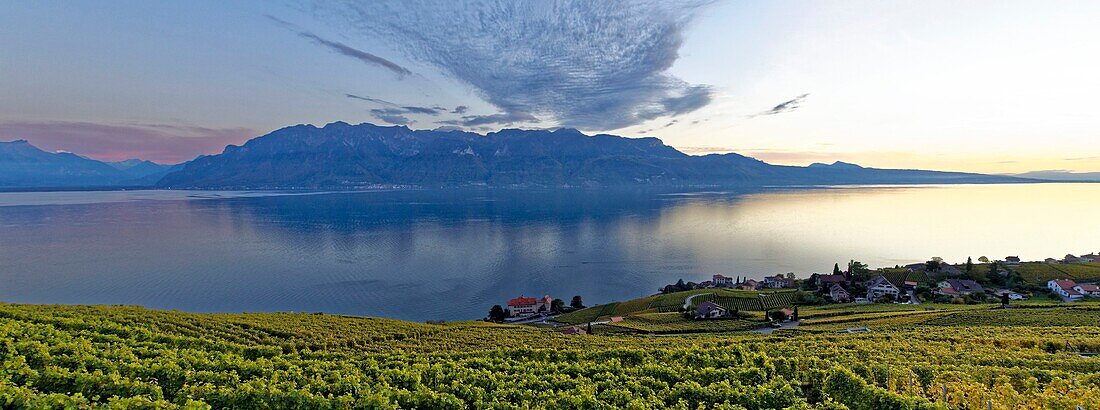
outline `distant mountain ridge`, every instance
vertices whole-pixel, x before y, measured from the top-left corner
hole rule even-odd
[[[231,189],[358,188],[383,185],[429,187],[462,186],[529,187],[664,186],[729,186],[966,183],[1003,183],[1032,181],[1015,177],[952,172],[866,168],[842,162],[801,167],[773,165],[737,154],[686,155],[655,138],[627,138],[603,134],[589,136],[572,129],[544,130],[507,129],[485,135],[458,131],[412,130],[403,126],[384,127],[367,123],[355,125],[337,121],[320,128],[312,125],[290,126],[253,139],[240,146],[228,146],[221,154],[199,157],[161,179],[155,186],[163,188]]]
[[[0,188],[8,189],[29,188],[72,188],[134,186],[151,186],[176,167],[157,164],[147,161],[133,160],[116,163],[107,163],[65,152],[50,153],[37,148],[24,139],[8,142],[0,142]]]

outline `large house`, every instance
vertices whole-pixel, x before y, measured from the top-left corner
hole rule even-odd
[[[1021,260],[1019,256],[1007,256],[1005,259],[1005,263],[1010,266],[1014,266],[1019,265],[1021,264]]]
[[[838,284],[833,284],[829,290],[829,296],[832,301],[836,303],[845,303],[851,301],[851,294]]]
[[[510,317],[525,317],[534,315],[538,313],[550,311],[552,300],[550,296],[546,295],[541,298],[529,297],[522,296],[515,298],[509,300],[507,310]]]
[[[1100,297],[1100,288],[1096,284],[1088,283],[1081,283],[1073,287],[1073,291],[1074,290],[1083,295],[1093,297]]]
[[[951,295],[967,295],[977,293],[982,293],[986,290],[982,286],[973,280],[963,279],[948,279],[943,281],[939,282],[940,293]],[[955,292],[944,292],[943,289],[949,289]]]
[[[888,295],[897,299],[900,294],[900,290],[897,286],[893,284],[882,275],[877,275],[867,282],[867,300],[874,301]]]
[[[847,279],[844,275],[840,274],[831,274],[829,275],[817,275],[815,278],[816,284],[819,288],[826,289],[830,289],[832,285],[837,285],[846,283]]]
[[[780,274],[773,276],[763,278],[764,287],[774,289],[785,288],[789,288],[794,286],[794,280],[787,278]]]
[[[744,290],[756,290],[760,283],[752,279],[747,279],[737,285],[737,288]]]
[[[1074,281],[1067,279],[1057,279],[1048,281],[1048,288],[1054,293],[1067,300],[1080,300],[1083,296],[1081,293],[1074,289],[1077,285]]]
[[[712,281],[713,286],[718,287],[729,287],[734,285],[734,278],[727,277],[723,275],[719,274],[713,274],[711,283]]]

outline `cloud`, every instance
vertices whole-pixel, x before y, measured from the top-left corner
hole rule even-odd
[[[393,124],[404,125],[414,123],[405,115],[412,114],[422,114],[426,115],[437,116],[448,111],[447,109],[437,106],[430,107],[414,106],[402,106],[385,100],[352,94],[344,94],[348,98],[371,102],[387,106],[386,108],[376,108],[370,110],[371,114],[383,121]]]
[[[792,99],[777,105],[771,109],[760,113],[748,116],[751,118],[757,116],[772,115],[789,112],[799,108],[801,103],[810,95],[807,93],[798,96]]]
[[[106,161],[118,161],[133,158],[139,158],[162,163],[177,163],[189,160],[201,154],[212,154],[220,152],[227,144],[239,144],[256,135],[256,131],[244,128],[213,128],[174,124],[108,124],[104,123],[47,121],[43,122],[0,121],[0,139],[26,139],[43,150],[52,151],[66,151]]]
[[[462,116],[461,119],[438,121],[438,123],[453,126],[476,127],[490,125],[509,125],[517,123],[538,123],[542,121],[531,114],[525,113],[497,113],[499,114]]]
[[[376,113],[372,109],[372,114],[376,117],[383,121],[391,124],[400,125],[407,125],[416,122],[401,114],[381,113]]]
[[[557,0],[526,2],[503,0],[479,0],[467,2],[434,2],[423,0],[385,0],[366,2],[319,0],[311,8],[322,19],[364,35],[388,42],[411,58],[439,67],[444,73],[473,87],[484,99],[506,113],[521,113],[551,120],[563,126],[594,130],[610,130],[638,124],[653,118],[682,115],[707,105],[712,99],[713,89],[705,85],[692,85],[667,73],[679,56],[685,29],[710,0],[670,2],[656,0],[618,1],[577,1]]]
[[[357,59],[367,64],[384,68],[396,74],[400,79],[412,74],[410,70],[382,57],[360,50],[342,43],[325,39],[320,37],[293,24],[267,14],[266,17],[283,27],[298,34],[299,36],[310,40],[317,44],[325,47],[332,51],[349,57]]]
[[[458,114],[464,114],[468,111],[468,107],[463,105],[459,105],[452,110],[451,113]]]
[[[385,105],[396,106],[396,104],[390,102],[385,100],[364,96],[357,95],[353,94],[345,94],[346,97],[352,99],[356,99],[371,102],[377,103]]]

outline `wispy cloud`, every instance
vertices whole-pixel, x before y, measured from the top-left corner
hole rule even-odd
[[[509,0],[485,0],[466,2],[435,2],[423,0],[387,0],[360,2],[334,0],[317,2],[313,8],[321,18],[344,25],[357,33],[385,40],[411,58],[436,66],[449,75],[468,84],[512,119],[525,116],[550,120],[564,126],[595,130],[609,130],[635,125],[653,118],[682,115],[709,104],[714,90],[706,85],[691,85],[667,72],[678,58],[686,27],[710,0],[672,2],[653,0],[591,2],[560,0],[517,2]]]
[[[352,94],[345,94],[346,98],[354,99],[371,102],[392,106],[397,106],[393,103],[385,100],[369,97],[367,96],[363,96]]]
[[[244,128],[213,128],[175,124],[122,124],[50,121],[40,122],[28,122],[10,121],[0,123],[0,140],[11,139],[25,139],[42,149],[52,151],[67,151],[97,159],[112,161],[139,158],[164,163],[177,163],[189,160],[200,154],[211,154],[219,152],[227,145],[241,143],[258,134],[253,130]]]
[[[325,39],[296,25],[267,14],[266,17],[283,27],[298,34],[299,36],[310,40],[317,44],[325,47],[332,51],[361,61],[367,64],[384,68],[396,74],[400,79],[412,74],[408,69],[382,57],[355,48],[339,42]]]
[[[758,116],[774,115],[793,111],[799,108],[801,104],[810,94],[806,93],[798,96],[790,100],[781,103],[766,111],[755,114],[749,116],[750,118]]]

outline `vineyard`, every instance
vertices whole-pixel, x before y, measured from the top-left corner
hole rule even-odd
[[[1053,264],[1033,262],[1029,262],[1020,265],[1013,268],[1023,279],[1043,287],[1047,281],[1054,279],[1071,279],[1077,281],[1095,281],[1100,280],[1100,263],[1093,262],[1087,263]]]
[[[1008,309],[936,306],[933,310],[890,310],[872,306],[806,310],[807,314],[834,322],[811,323],[765,335],[744,332],[657,336],[609,334],[567,336],[550,329],[480,323],[420,324],[391,320],[311,314],[197,314],[117,307],[0,305],[0,408],[372,408],[489,409],[544,408],[574,409],[727,408],[917,409],[922,408],[1015,409],[1019,408],[1100,409],[1100,359],[1090,354],[1100,352],[1099,309],[1053,305]],[[620,322],[626,326],[677,326],[671,314],[650,312]],[[837,334],[832,326],[857,326],[876,323],[867,334]]]

